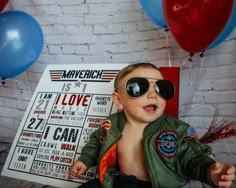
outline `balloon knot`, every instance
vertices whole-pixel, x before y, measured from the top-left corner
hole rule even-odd
[[[165,26],[164,31],[167,32],[170,30]]]
[[[201,59],[204,55],[205,50],[203,50],[200,54]]]
[[[189,57],[188,61],[191,62],[192,62],[192,57]]]
[[[1,86],[5,87],[6,81],[5,83],[5,79],[2,78],[1,81],[0,87]]]
[[[190,56],[188,60],[190,62],[192,62],[192,58],[194,54],[195,53],[190,53]]]

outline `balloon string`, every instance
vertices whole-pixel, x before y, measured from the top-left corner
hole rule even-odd
[[[165,31],[166,43],[169,48],[169,41],[168,32],[169,30],[166,26],[164,30]],[[171,58],[171,54],[169,50],[168,57],[168,61],[169,67],[172,67]]]
[[[165,28],[164,32],[165,31],[166,42],[167,46],[169,46],[169,42],[168,33],[168,28]]]
[[[169,61],[168,59],[169,64],[169,67],[172,67],[171,59],[170,52],[169,50],[168,57]]]
[[[202,73],[204,60],[204,56],[203,55],[199,57],[201,57],[201,60],[199,72],[197,81],[197,85],[196,85],[193,97],[192,104],[195,102],[197,96],[200,83],[200,81],[202,78]]]
[[[188,84],[188,88],[190,88],[191,78],[192,69],[192,65],[193,64],[189,63],[189,78],[190,82]]]

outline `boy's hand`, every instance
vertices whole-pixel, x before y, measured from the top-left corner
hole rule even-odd
[[[74,162],[70,168],[68,174],[68,179],[75,179],[77,178],[84,173],[87,169],[86,165],[80,161],[78,160]]]
[[[231,186],[232,182],[235,178],[235,174],[234,176],[235,171],[235,167],[232,165],[225,165],[218,162],[216,162],[210,166],[210,176],[213,183],[217,186],[219,186],[225,188],[229,188]]]

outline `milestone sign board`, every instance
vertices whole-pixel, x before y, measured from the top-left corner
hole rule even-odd
[[[26,180],[64,188],[74,188],[96,176],[96,167],[89,169],[86,174],[75,180],[68,180],[67,174],[70,166],[80,155],[82,148],[88,140],[91,133],[99,127],[106,117],[112,113],[116,112],[116,109],[112,102],[111,94],[113,89],[114,78],[120,70],[128,64],[75,64],[68,65],[48,65],[43,74],[34,93],[20,125],[2,172],[2,175]]]

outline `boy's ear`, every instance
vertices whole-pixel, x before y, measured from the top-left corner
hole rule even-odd
[[[119,110],[122,110],[123,108],[123,106],[121,102],[119,94],[117,92],[113,92],[112,95],[112,99],[115,104]]]

